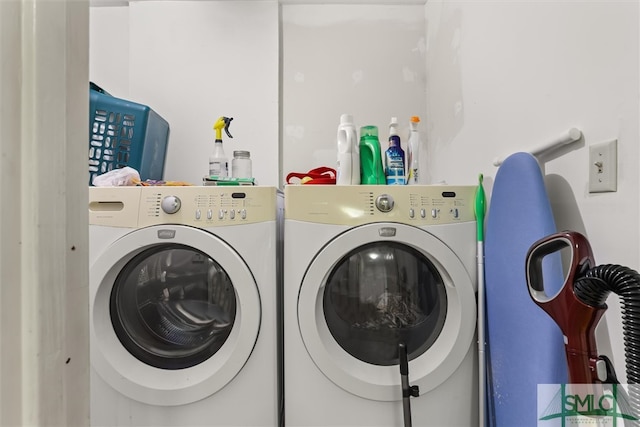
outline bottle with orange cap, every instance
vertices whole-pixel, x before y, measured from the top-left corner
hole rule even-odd
[[[410,120],[410,131],[407,148],[407,157],[408,173],[407,184],[412,185],[418,184],[419,170],[420,135],[418,128],[418,124],[421,119],[417,116],[412,116]]]

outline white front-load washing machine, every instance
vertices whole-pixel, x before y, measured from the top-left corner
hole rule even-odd
[[[282,246],[279,221],[282,217],[281,193],[275,187],[229,186],[141,186],[135,187],[91,187],[89,191],[90,240],[90,298],[91,424],[113,426],[272,426],[281,424],[282,399],[281,391],[278,311],[279,278],[278,253]]]
[[[472,426],[478,424],[476,318],[476,224],[473,209],[476,186],[342,186],[301,185],[285,187],[284,344],[285,370],[285,418],[287,426],[394,426]]]

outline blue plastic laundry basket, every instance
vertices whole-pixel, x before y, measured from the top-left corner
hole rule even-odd
[[[92,185],[94,176],[102,174],[111,170],[128,166],[134,168],[139,172],[141,180],[162,180],[164,176],[164,170],[169,134],[169,123],[148,106],[114,97],[93,83],[90,83],[89,160],[89,185]]]

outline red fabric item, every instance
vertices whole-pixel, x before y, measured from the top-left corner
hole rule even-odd
[[[292,172],[287,175],[286,180],[286,184],[301,184],[305,185],[314,184],[336,184],[336,170],[328,167],[319,167],[304,173]]]

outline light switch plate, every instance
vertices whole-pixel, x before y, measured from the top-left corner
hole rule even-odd
[[[591,145],[589,149],[589,193],[612,192],[617,191],[617,140],[613,140],[607,142]]]

